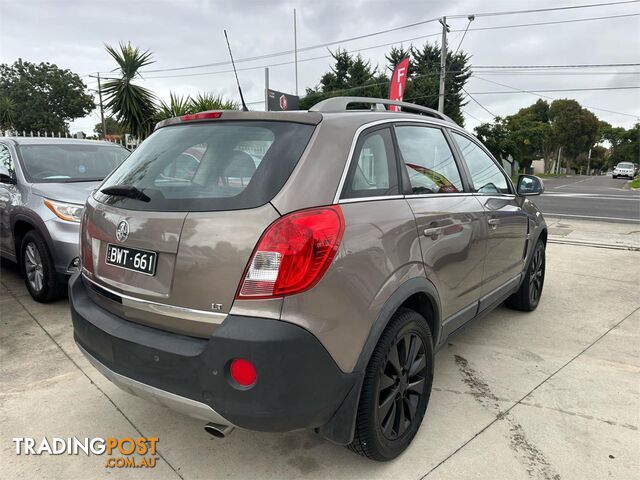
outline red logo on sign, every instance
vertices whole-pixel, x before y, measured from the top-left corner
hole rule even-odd
[[[287,99],[285,95],[281,95],[279,98],[279,105],[281,110],[283,110],[283,111],[288,109],[288,103]]]

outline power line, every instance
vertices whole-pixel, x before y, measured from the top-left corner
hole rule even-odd
[[[547,25],[583,21],[598,20],[634,16],[640,16],[640,13],[581,19],[566,20],[555,22],[543,22],[531,24],[521,24],[505,26],[484,27],[468,30],[473,31],[501,28],[511,28],[528,26]],[[395,45],[401,43],[409,42],[439,35],[439,33],[434,33],[411,38],[365,47],[348,51],[348,53],[356,53],[368,50]],[[567,68],[613,66],[638,66],[638,63],[627,63],[625,64],[588,64],[564,66],[562,65],[542,65],[518,66],[518,68],[544,68],[548,67]],[[146,77],[146,79],[175,78],[193,76],[203,76],[227,73],[232,73],[234,70],[221,70],[223,71],[191,73],[172,75],[166,75]],[[238,71],[245,71],[263,69],[267,67],[274,67],[294,64],[293,60],[278,63],[269,64],[253,67],[249,67],[238,69]],[[312,61],[322,59],[331,58],[331,55],[322,55],[303,59],[299,59],[298,62]],[[515,66],[479,66],[476,68],[515,68]],[[261,56],[265,58],[281,55],[283,53],[276,53]],[[228,65],[230,62],[220,62],[216,64],[209,65]],[[194,68],[199,68],[199,65],[194,67],[181,67],[181,69]],[[174,69],[161,69],[156,71],[168,71]],[[150,70],[141,73],[152,72]],[[464,31],[462,30],[453,30],[456,31]]]
[[[621,1],[602,3],[591,4],[573,5],[554,7],[534,9],[521,10],[478,13],[473,13],[476,17],[499,16],[519,14],[525,14],[543,12],[567,10],[575,9],[590,8],[625,4],[636,3],[640,0],[627,0],[625,1]],[[469,15],[447,15],[448,18],[459,18],[466,17]]]
[[[573,76],[596,75],[640,75],[640,71],[621,72],[619,71],[580,72],[562,71],[511,71],[507,70],[497,71],[493,71],[489,70],[485,71],[476,70],[472,68],[473,73],[479,73],[483,75],[492,75],[501,76],[505,75],[514,76]]]
[[[491,115],[492,118],[494,118],[498,115],[496,115],[490,111],[476,99],[463,88],[465,87],[461,87],[462,90],[478,105],[484,110]]]
[[[601,63],[599,64],[566,64],[544,65],[480,65],[473,67],[480,69],[507,69],[511,68],[526,69],[550,68],[548,69],[569,68],[590,68],[613,67],[621,67],[640,66],[640,63]]]
[[[469,116],[477,121],[481,123],[485,123],[484,121],[479,119],[479,118],[475,116],[463,109],[461,109],[463,113]]]
[[[523,90],[513,86],[487,79],[482,77],[475,76],[473,77],[493,84],[512,89],[517,92],[530,94],[539,98],[544,98],[552,100],[556,100],[557,98],[546,95],[539,94],[540,91],[527,90]],[[627,116],[635,118],[639,118],[638,115],[635,115],[603,108],[599,107],[591,106],[587,105],[583,105],[584,107],[592,109],[620,115]]]
[[[640,85],[636,86],[631,86],[609,87],[595,87],[575,88],[553,89],[535,89],[519,92],[522,93],[534,93],[557,92],[593,91],[620,90],[640,89]],[[500,94],[508,94],[519,93],[512,91],[489,91],[487,92],[474,92],[473,95]],[[479,76],[474,78],[480,78]]]
[[[553,21],[482,27],[462,29],[452,30],[452,33],[470,31],[480,31],[509,28],[549,25],[578,22],[611,19],[635,16],[640,15],[639,13],[633,13],[629,14],[624,14]],[[435,22],[439,18],[435,18],[426,20],[384,30],[338,40],[298,48],[298,52],[302,52],[336,45],[396,31],[417,26]],[[219,62],[189,66],[145,70],[143,73],[155,73],[231,65],[229,61],[221,61]],[[281,56],[294,54],[294,50],[285,50],[256,56],[240,58],[235,63],[248,62]],[[611,4],[626,3],[632,3],[640,1],[640,0],[632,0],[632,2],[615,2]],[[432,34],[414,38],[417,39],[438,34]],[[466,17],[465,15],[460,15],[455,18]],[[609,4],[598,4],[598,6],[611,5]],[[390,44],[399,43],[400,42],[394,42]]]
[[[470,28],[469,31],[479,31],[494,30],[525,27],[538,26],[552,25],[581,22],[620,18],[631,17],[640,15],[640,13],[627,13],[629,14],[612,15],[604,16],[573,19],[539,22],[517,24],[492,26],[484,27]],[[453,30],[457,32],[461,30]]]
[[[463,32],[462,37],[457,47],[453,56],[454,57],[456,56],[462,44],[471,24],[471,23],[474,19],[474,17],[470,16],[466,27]]]

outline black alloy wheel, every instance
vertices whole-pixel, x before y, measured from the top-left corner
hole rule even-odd
[[[545,272],[545,245],[543,241],[539,239],[535,246],[527,269],[524,273],[524,277],[518,290],[505,301],[506,306],[513,309],[523,311],[532,311],[536,309],[539,303],[541,297],[544,284]]]
[[[355,433],[353,440],[348,446],[352,451],[377,461],[388,461],[400,455],[409,445],[417,433],[427,408],[433,380],[434,352],[432,336],[426,319],[414,310],[399,308],[392,317],[374,349],[366,369],[357,413]]]
[[[544,271],[545,267],[544,260],[544,248],[537,248],[533,255],[529,276],[529,299],[532,304],[537,304],[540,298],[542,291],[544,279]]]
[[[385,365],[378,384],[378,397],[377,420],[382,432],[387,439],[393,440],[403,435],[416,415],[418,405],[423,394],[427,367],[424,343],[416,333],[400,333],[396,336],[387,356]]]

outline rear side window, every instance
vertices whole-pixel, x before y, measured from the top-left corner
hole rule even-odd
[[[483,149],[470,139],[455,132],[451,132],[461,151],[471,176],[471,180],[476,192],[487,194],[508,194],[510,191],[506,178],[502,171],[493,160]]]
[[[185,124],[161,128],[148,138],[105,182],[102,187],[113,186],[134,186],[149,198],[148,202],[119,196],[109,196],[96,191],[95,197],[98,201],[134,210],[187,211],[208,211],[253,208],[267,203],[282,187],[295,167],[310,139],[314,126],[287,122],[267,121],[236,121]]]
[[[448,193],[457,193],[463,191],[462,181],[451,150],[441,130],[436,128],[417,126],[396,126],[396,135],[399,148],[410,183],[413,194]]]
[[[364,134],[359,139],[351,163],[342,198],[357,198],[377,196],[395,195],[399,193],[397,177],[397,169],[391,134],[387,127]]]

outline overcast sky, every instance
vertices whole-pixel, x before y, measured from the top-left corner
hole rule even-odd
[[[389,0],[271,1],[145,0],[74,1],[0,0],[0,63],[12,63],[18,58],[34,62],[47,61],[82,75],[113,70],[115,63],[104,50],[104,45],[130,41],[141,48],[152,51],[156,63],[146,69],[166,69],[228,61],[223,29],[227,28],[236,60],[293,49],[293,9],[297,8],[299,49],[414,23],[441,16],[601,3],[609,0],[540,0],[520,1],[498,0]],[[472,31],[481,28],[518,24],[550,22],[640,13],[640,2],[601,7],[526,14],[475,17],[460,49],[470,53],[472,66],[640,63],[640,15],[570,23]],[[511,114],[535,101],[537,96],[524,93],[480,94],[484,92],[505,92],[513,88],[526,90],[640,86],[640,66],[526,72],[518,71],[479,73],[465,87],[490,113],[503,116]],[[148,73],[138,82],[166,99],[170,91],[186,94],[209,91],[237,99],[234,77],[224,65],[194,69]],[[640,89],[541,93],[554,98],[575,98],[605,121],[629,128],[640,118]],[[391,47],[369,48],[383,44],[421,45],[426,41],[439,41],[440,24],[427,23],[336,45],[351,51],[362,50],[362,57],[385,69],[384,53]],[[293,54],[237,64],[239,69],[255,68],[239,72],[246,99],[252,109],[263,109],[264,88],[264,66],[292,62]],[[331,58],[305,59],[328,56],[327,47],[299,52],[299,91],[317,84],[321,75],[330,68]],[[292,93],[295,89],[293,64],[270,66],[271,88]],[[471,100],[464,110],[468,129],[491,119],[491,115]],[[467,24],[467,18],[450,19],[449,48],[456,49]],[[91,132],[100,115],[97,110],[88,117],[74,121],[70,129]],[[90,88],[96,88],[95,80],[85,76],[85,80]],[[619,112],[608,113],[594,107]],[[500,86],[484,79],[508,85]]]

